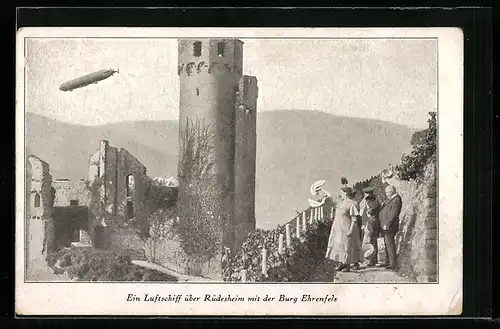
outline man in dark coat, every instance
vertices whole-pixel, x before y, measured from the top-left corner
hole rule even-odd
[[[363,232],[367,232],[364,234],[369,234],[369,236],[362,238],[362,241],[367,241],[367,243],[371,244],[373,248],[373,253],[368,259],[369,263],[366,265],[370,267],[376,265],[378,261],[378,246],[377,239],[379,235],[380,229],[379,213],[380,209],[380,203],[377,198],[373,193],[374,189],[372,187],[368,187],[364,189],[363,188],[364,198],[360,203],[360,213],[362,217],[362,224]],[[373,214],[370,218],[368,215],[368,210]]]
[[[379,218],[381,227],[381,232],[384,238],[386,261],[383,266],[389,269],[396,269],[396,255],[395,236],[399,229],[399,216],[401,211],[402,205],[401,197],[397,194],[394,186],[390,185],[385,190],[387,198],[382,204],[379,214]]]

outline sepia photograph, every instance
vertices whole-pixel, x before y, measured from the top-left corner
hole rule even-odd
[[[57,29],[24,29],[18,56],[18,96],[17,114],[22,141],[17,143],[18,177],[24,204],[17,207],[16,254],[20,284],[60,289],[101,289],[122,282],[137,292],[122,292],[123,302],[167,301],[176,304],[199,289],[219,290],[200,294],[202,302],[241,301],[260,292],[285,291],[292,285],[302,292],[296,297],[278,292],[270,302],[297,304],[315,300],[324,304],[338,302],[351,287],[369,296],[369,289],[436,289],[444,284],[461,298],[461,177],[461,117],[453,121],[454,104],[442,106],[442,94],[440,44],[444,31],[458,37],[454,29],[423,30],[376,33],[369,29],[314,32],[310,29],[280,29],[281,33],[252,29],[91,29],[79,28],[64,32]],[[458,199],[443,199],[442,192],[452,189]],[[381,312],[382,305],[367,306],[367,314]],[[159,295],[151,289],[145,294],[140,291],[144,285],[162,289]],[[351,296],[344,306],[355,304],[356,296]],[[461,64],[461,52],[455,51],[456,63]],[[455,64],[457,85],[461,66]],[[443,296],[449,302],[458,296]],[[443,129],[449,129],[443,141]],[[185,311],[195,306],[184,305]]]

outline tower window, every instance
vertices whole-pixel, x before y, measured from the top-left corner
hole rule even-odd
[[[71,242],[80,242],[80,231],[77,227],[73,227],[71,230]]]
[[[196,88],[196,95],[199,96],[199,90],[200,89]]]
[[[134,176],[132,175],[127,175],[126,178],[126,196],[128,197],[132,196],[132,194],[134,191],[135,185]]]
[[[223,57],[224,56],[225,44],[224,42],[218,42],[218,48],[217,46],[218,51],[218,55],[219,57]]]
[[[40,194],[36,193],[35,192],[34,199],[34,207],[40,207],[41,201]]]
[[[201,55],[202,43],[198,41],[193,43],[193,55],[196,57],[200,57]]]

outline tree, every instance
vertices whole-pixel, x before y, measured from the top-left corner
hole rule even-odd
[[[147,237],[151,244],[153,262],[156,262],[156,252],[157,244],[160,243],[166,239],[174,239],[177,235],[176,217],[177,213],[176,205],[177,197],[177,188],[167,187],[156,181],[150,181],[146,193],[146,197],[143,203],[143,208],[146,213],[146,217],[148,222],[148,232]]]
[[[210,125],[198,120],[194,121],[187,119],[185,130],[181,140],[179,172],[179,200],[183,203],[179,203],[180,227],[181,243],[185,252],[192,257],[208,261],[215,256],[218,250],[222,250],[222,236],[227,215],[223,212],[222,202],[224,198],[224,194],[218,183],[214,172],[215,164],[213,156],[214,148],[213,141],[215,136]]]
[[[412,152],[409,155],[403,154],[400,165],[396,166],[396,173],[399,179],[404,180],[412,180],[421,178],[426,165],[431,161],[435,160],[437,149],[437,127],[436,112],[429,112],[428,128],[420,133],[420,142],[414,143]]]

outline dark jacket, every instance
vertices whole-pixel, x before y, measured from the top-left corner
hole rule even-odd
[[[393,198],[382,203],[381,209],[379,213],[379,218],[382,231],[384,226],[388,227],[387,228],[387,233],[394,233],[398,232],[399,228],[399,216],[401,211],[402,205],[402,201],[400,195],[395,195]]]
[[[368,209],[372,209],[375,213],[374,217],[378,219],[378,217],[380,209],[380,203],[376,197],[377,196],[369,196],[365,199],[364,204],[365,202],[366,206],[364,209],[362,219],[363,225],[366,225],[369,221],[368,214],[367,216]]]
[[[379,236],[380,232],[380,222],[378,218],[380,209],[380,203],[377,199],[376,196],[372,195],[367,197],[364,202],[365,206],[363,213],[362,219],[363,225],[366,225],[369,232],[370,238],[375,238]],[[372,218],[368,217],[368,209],[374,213],[374,217]]]

